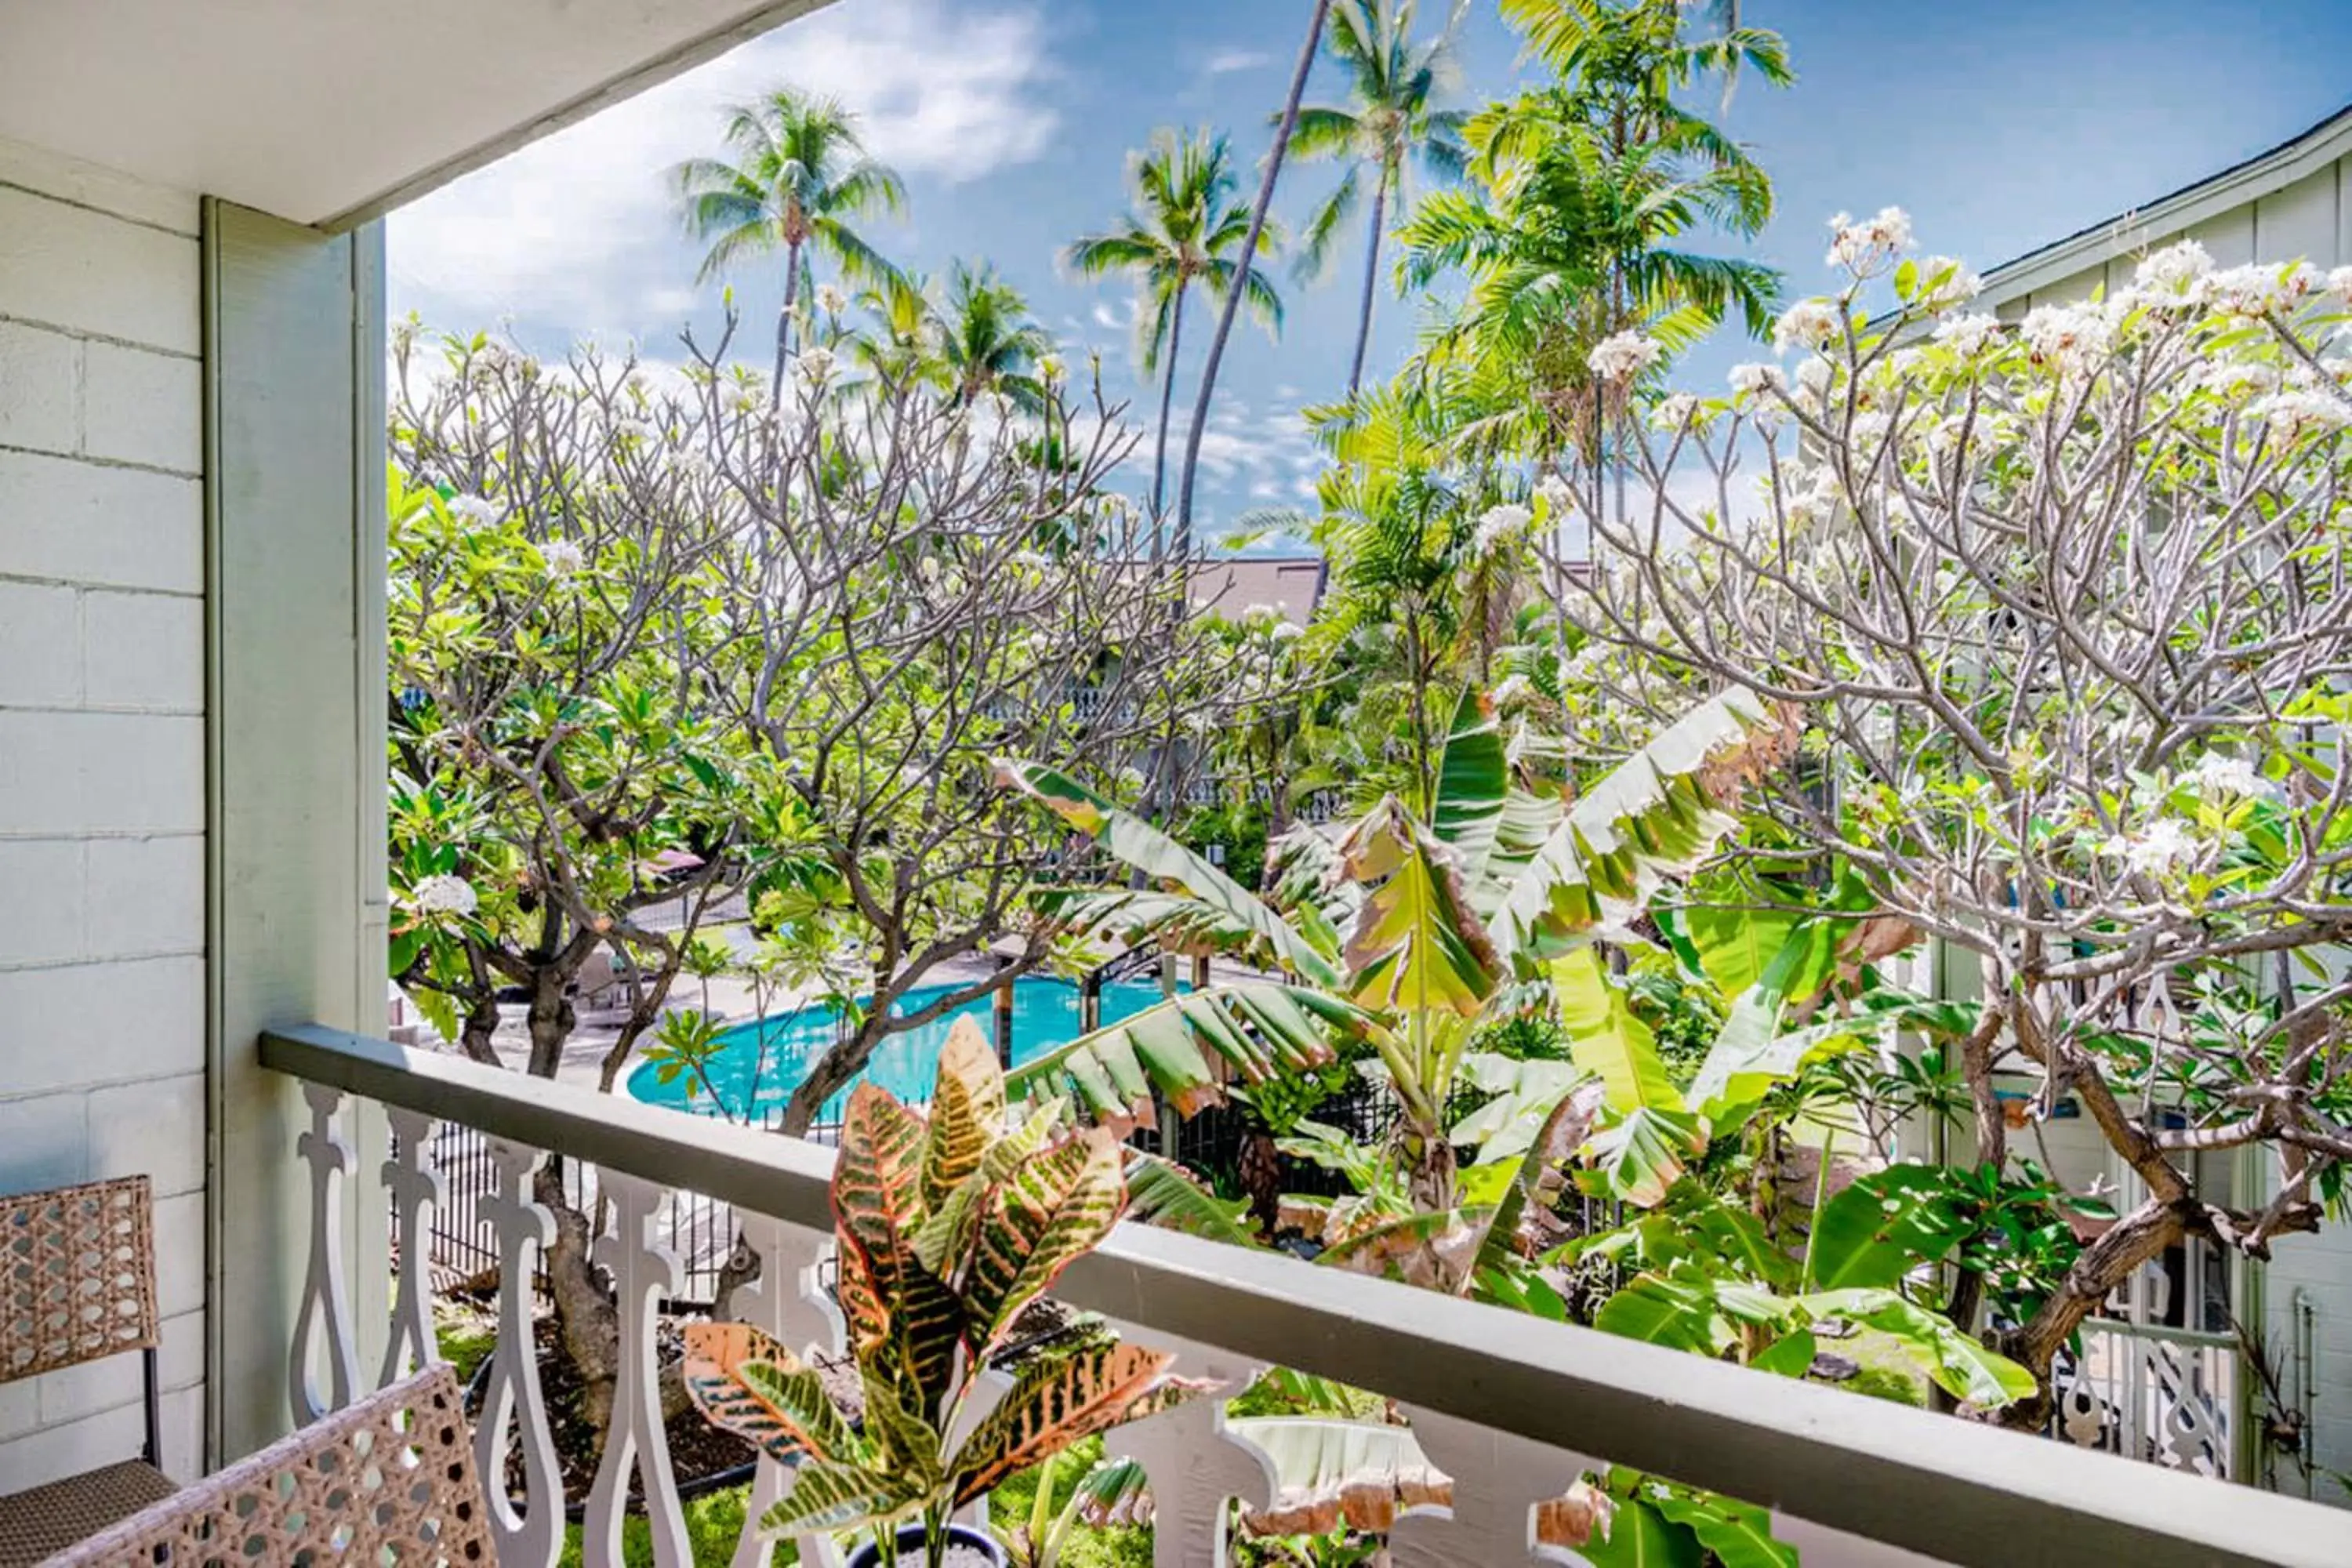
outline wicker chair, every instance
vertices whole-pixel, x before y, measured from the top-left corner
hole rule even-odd
[[[145,1443],[142,1457],[0,1499],[0,1568],[25,1568],[173,1492],[173,1483],[159,1471],[158,1335],[151,1187],[146,1176],[137,1176],[0,1199],[0,1384],[136,1352],[143,1359]]]
[[[60,1553],[46,1568],[191,1568],[220,1563],[282,1564],[495,1564],[484,1496],[476,1478],[459,1384],[446,1363],[370,1395]]]

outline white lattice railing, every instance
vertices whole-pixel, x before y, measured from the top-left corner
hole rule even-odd
[[[1399,1568],[1489,1568],[1581,1559],[1536,1541],[1536,1510],[1582,1473],[1615,1462],[1738,1497],[1773,1510],[1776,1533],[1814,1568],[1918,1564],[2314,1565],[2346,1563],[2344,1515],[2306,1504],[1302,1263],[1129,1225],[1065,1275],[1056,1295],[1181,1356],[1180,1370],[1235,1387],[1276,1363],[1383,1393],[1398,1405],[1428,1461],[1451,1479],[1451,1506],[1405,1511],[1389,1538]],[[830,1150],[314,1026],[264,1036],[262,1061],[303,1081],[312,1122],[301,1140],[317,1218],[289,1380],[298,1422],[353,1398],[361,1384],[338,1227],[342,1183],[364,1178],[341,1130],[352,1095],[390,1107],[400,1151],[380,1169],[403,1258],[420,1257],[438,1187],[427,1153],[438,1121],[472,1126],[492,1138],[497,1191],[487,1205],[501,1252],[499,1330],[476,1438],[481,1475],[499,1479],[519,1447],[522,1495],[491,1500],[504,1568],[552,1568],[562,1545],[564,1508],[530,1325],[531,1277],[553,1220],[531,1197],[533,1173],[550,1152],[593,1165],[613,1224],[593,1254],[616,1286],[624,1342],[612,1437],[584,1505],[583,1561],[593,1568],[616,1565],[632,1475],[638,1479],[660,1568],[687,1568],[692,1559],[659,1416],[656,1310],[677,1279],[653,1218],[672,1188],[731,1203],[763,1268],[740,1312],[788,1343],[839,1353],[844,1328],[818,1281],[830,1239]],[[1218,1568],[1230,1500],[1266,1508],[1272,1469],[1211,1400],[1115,1431],[1108,1446],[1144,1466],[1154,1495],[1156,1563]],[[425,1290],[401,1279],[381,1384],[434,1344]],[[790,1470],[761,1461],[751,1519],[791,1486]],[[768,1549],[746,1534],[732,1568],[767,1563]],[[829,1542],[802,1542],[803,1563],[838,1563]]]

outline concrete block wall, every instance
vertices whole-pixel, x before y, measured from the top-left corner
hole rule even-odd
[[[201,1470],[205,1247],[205,813],[202,329],[197,198],[0,141],[0,1194],[143,1172],[156,1186],[166,1469],[184,1479]],[[0,1387],[0,1493],[135,1455],[142,1432],[138,1358],[117,1359]]]

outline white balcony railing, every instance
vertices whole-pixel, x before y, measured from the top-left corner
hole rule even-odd
[[[1183,1372],[1240,1385],[1263,1366],[1285,1365],[1389,1395],[1431,1463],[1452,1479],[1452,1506],[1402,1514],[1389,1540],[1395,1563],[1466,1567],[1580,1561],[1565,1549],[1536,1545],[1535,1509],[1587,1470],[1619,1463],[1761,1504],[1809,1568],[1952,1563],[1993,1568],[2127,1563],[2136,1568],[2345,1564],[2352,1527],[2335,1510],[1357,1276],[1129,1224],[1064,1275],[1057,1298],[1115,1321],[1129,1337],[1180,1351]],[[491,1502],[505,1568],[550,1568],[558,1559],[565,1514],[530,1330],[533,1265],[551,1222],[531,1197],[530,1174],[550,1152],[593,1165],[615,1226],[594,1245],[618,1291],[624,1351],[612,1439],[584,1510],[583,1561],[616,1566],[631,1475],[640,1476],[658,1563],[691,1562],[659,1416],[655,1314],[677,1287],[677,1263],[658,1244],[654,1215],[669,1189],[730,1203],[764,1268],[746,1315],[787,1342],[838,1352],[840,1323],[814,1280],[830,1242],[830,1150],[317,1026],[265,1035],[263,1064],[303,1081],[313,1118],[299,1150],[313,1176],[312,1260],[289,1368],[298,1422],[362,1390],[335,1229],[341,1182],[381,1178],[391,1198],[402,1258],[421,1258],[436,1186],[426,1154],[436,1123],[468,1125],[491,1137],[498,1192],[488,1205],[502,1251],[500,1329],[476,1440],[482,1475],[498,1479],[519,1448],[524,1494]],[[1269,1471],[1209,1400],[1116,1431],[1109,1446],[1143,1464],[1154,1491],[1157,1563],[1221,1564],[1228,1498],[1265,1508]],[[400,1278],[387,1358],[368,1385],[390,1379],[435,1343],[422,1267]],[[338,1125],[352,1095],[389,1107],[401,1153],[379,1173],[358,1173]],[[789,1472],[763,1460],[751,1518],[790,1486]],[[735,1568],[767,1563],[767,1549],[746,1535]],[[828,1542],[802,1542],[803,1563],[836,1562]]]

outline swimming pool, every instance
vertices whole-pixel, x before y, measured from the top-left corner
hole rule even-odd
[[[754,1118],[764,1121],[779,1113],[809,1068],[837,1038],[842,1027],[836,1009],[819,1005],[740,1025],[723,1031],[708,1075],[728,1115],[742,1120],[748,1104]],[[971,1016],[993,1038],[993,997],[984,995],[921,1027],[890,1037],[876,1053],[863,1076],[911,1104],[926,1102],[931,1092],[940,1052],[957,1016]],[[1014,982],[1013,1060],[1019,1067],[1079,1035],[1079,987],[1066,981],[1031,977]],[[688,1095],[690,1074],[663,1084],[650,1061],[635,1068],[626,1079],[630,1095],[641,1102],[710,1115],[722,1113],[708,1091]],[[1157,982],[1135,981],[1104,985],[1100,1016],[1105,1025],[1129,1016],[1162,999]],[[919,988],[902,997],[896,1009],[902,1015],[919,1010],[960,987],[950,984]],[[837,1120],[846,1109],[846,1089],[824,1107],[823,1120]]]

